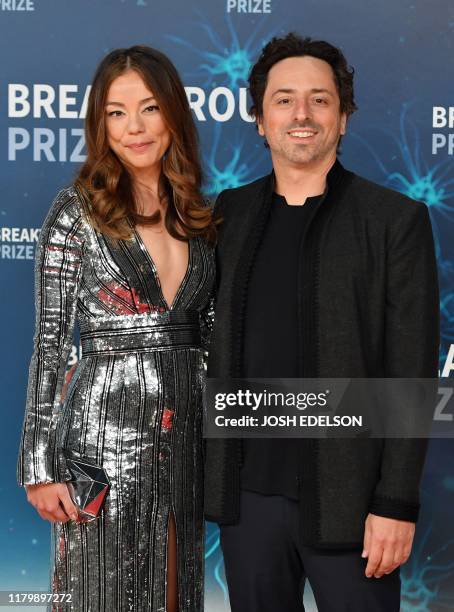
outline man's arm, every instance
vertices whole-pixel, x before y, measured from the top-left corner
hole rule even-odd
[[[439,301],[436,260],[430,219],[426,205],[417,202],[405,206],[404,214],[394,220],[388,232],[387,257],[387,286],[385,320],[385,378],[436,378],[438,373],[439,329]],[[390,571],[405,561],[409,556],[419,509],[419,489],[428,443],[428,439],[405,439],[389,438],[384,441],[380,476],[369,509],[370,513],[366,522],[363,556],[369,557],[366,575],[381,575]]]

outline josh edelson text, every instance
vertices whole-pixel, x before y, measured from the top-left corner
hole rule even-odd
[[[362,427],[362,415],[310,414],[281,414],[293,408],[300,410],[316,410],[327,408],[329,391],[314,393],[288,393],[264,391],[257,393],[248,389],[227,393],[215,393],[215,411],[224,411],[230,408],[236,416],[226,416],[226,414],[215,415],[214,422],[217,427],[237,428],[281,427]],[[260,416],[256,415],[260,412]]]

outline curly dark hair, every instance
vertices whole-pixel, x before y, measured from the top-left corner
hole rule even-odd
[[[281,38],[274,37],[263,49],[259,58],[252,68],[249,75],[249,89],[253,104],[250,109],[250,114],[260,119],[263,114],[263,100],[270,69],[278,62],[289,57],[310,56],[327,62],[332,68],[340,101],[340,111],[345,112],[348,118],[357,108],[354,100],[353,81],[354,69],[348,65],[346,59],[340,50],[326,41],[318,40],[313,40],[309,37],[304,38],[295,33],[290,33]]]

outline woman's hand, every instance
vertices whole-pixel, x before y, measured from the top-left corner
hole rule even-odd
[[[27,499],[36,509],[41,517],[52,522],[60,522],[65,523],[70,520],[78,521],[78,512],[70,497],[66,484],[62,483],[41,483],[32,485],[26,485]]]

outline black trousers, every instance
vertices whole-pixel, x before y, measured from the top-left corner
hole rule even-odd
[[[351,551],[328,551],[302,546],[299,542],[299,521],[298,502],[282,496],[269,496],[242,490],[240,522],[236,525],[221,527],[220,534],[232,612],[304,612],[303,597],[304,585],[307,578],[312,588],[319,612],[400,612],[400,572],[398,568],[390,574],[377,578],[364,576],[367,560],[361,557],[361,550]]]

